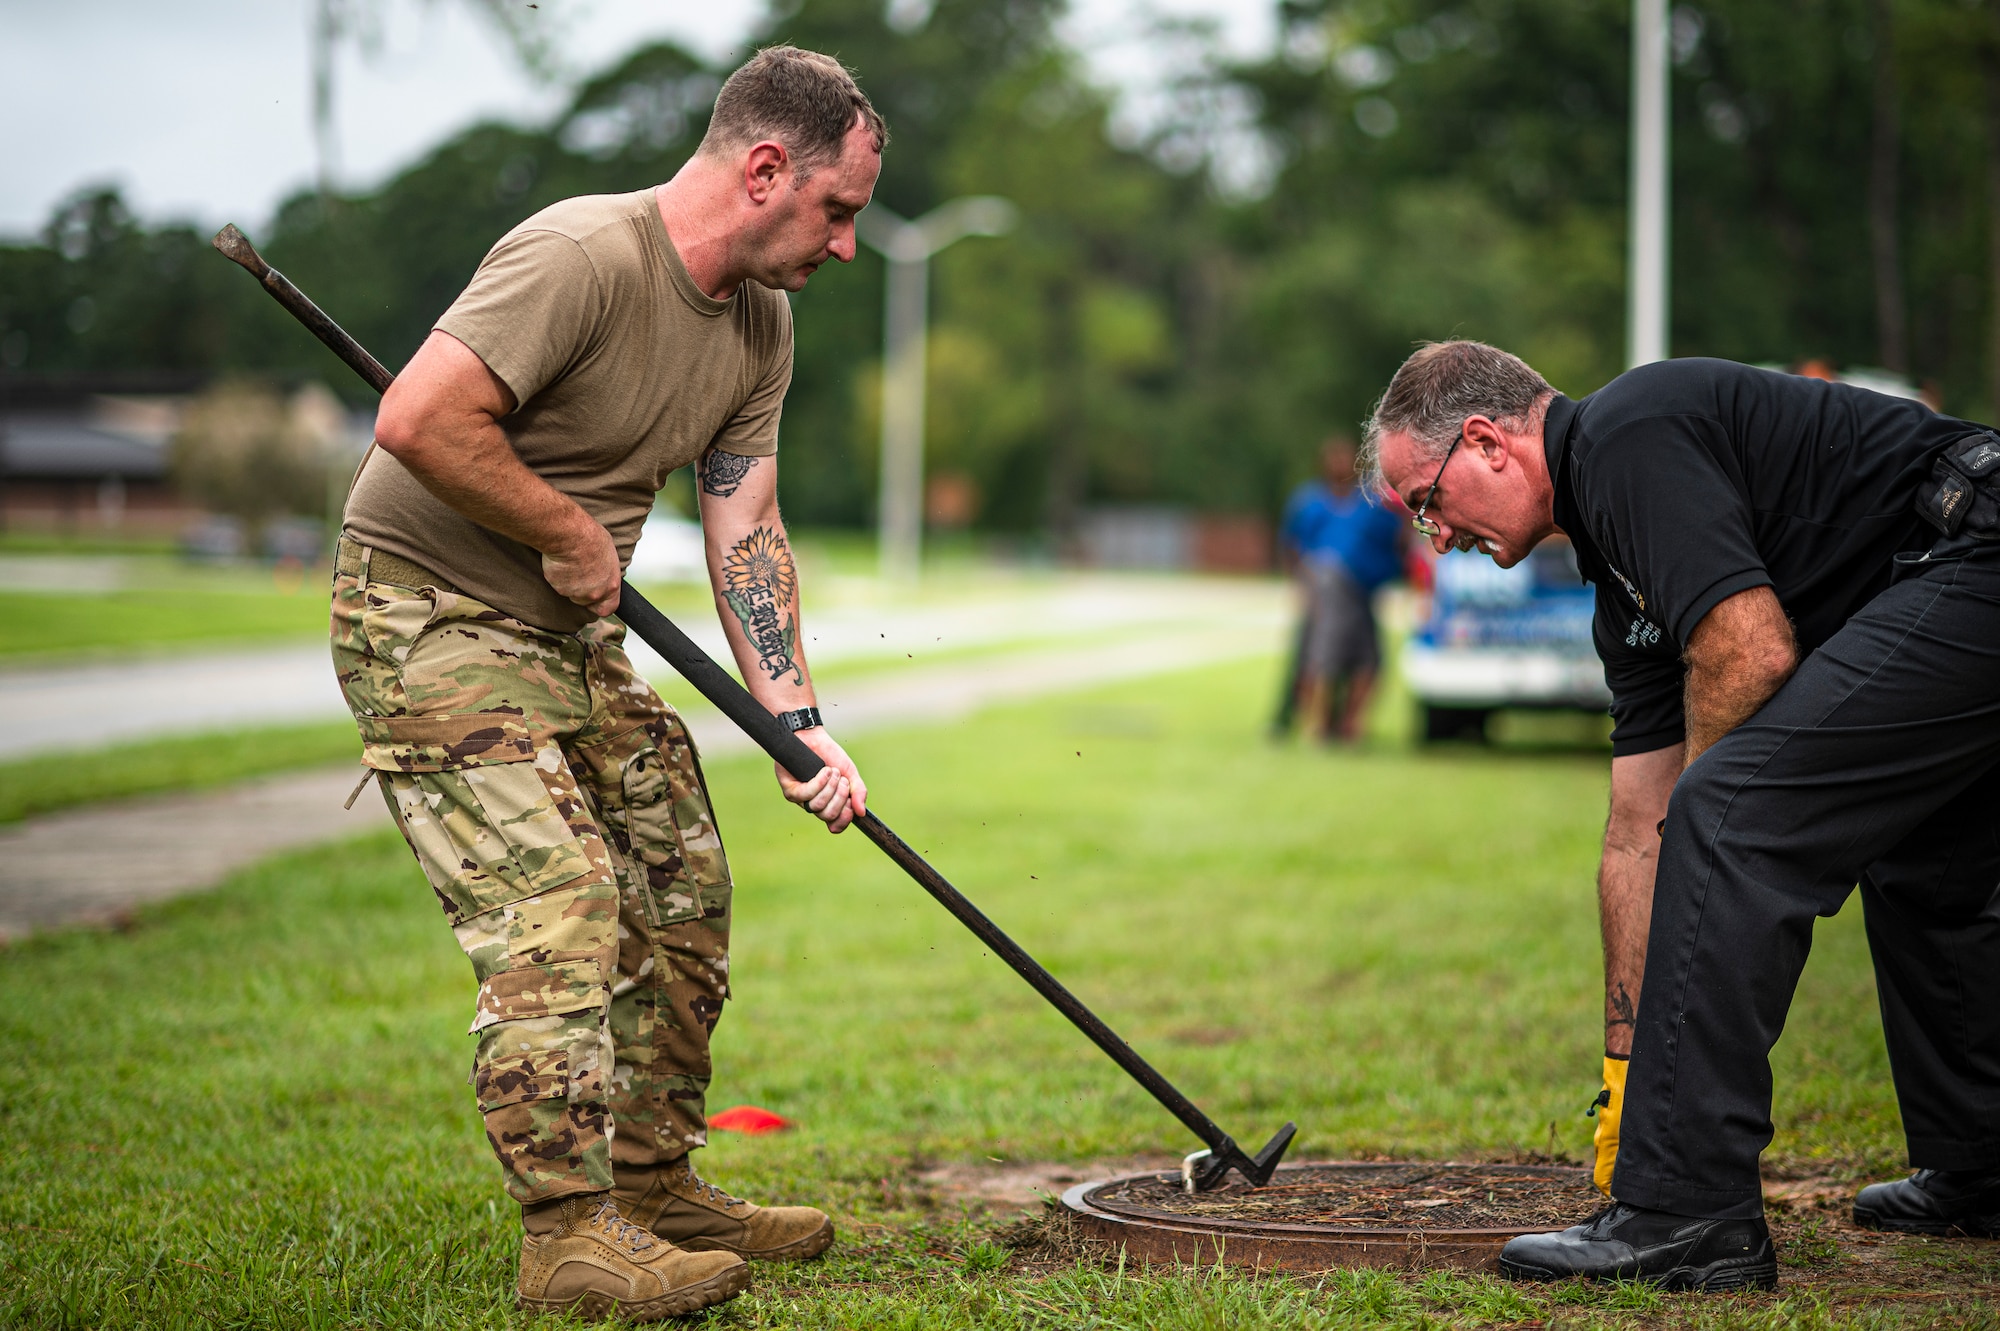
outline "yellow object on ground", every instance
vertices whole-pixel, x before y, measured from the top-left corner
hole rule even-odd
[[[1599,1190],[1608,1196],[1617,1154],[1619,1130],[1629,1059],[1606,1054],[1603,1061],[1603,1075],[1604,1087],[1595,1106],[1597,1124],[1594,1135],[1595,1158],[1593,1179]]]

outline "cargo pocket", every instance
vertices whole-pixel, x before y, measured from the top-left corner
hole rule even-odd
[[[472,1080],[479,1109],[483,1115],[521,1103],[567,1097],[569,1090],[569,1050],[563,1046],[508,1051],[504,1049],[511,1031],[495,1032],[497,1049],[490,1053],[483,1049],[475,1062]]]
[[[712,928],[728,929],[733,881],[696,747],[677,715],[655,722],[652,727],[667,763],[667,775],[675,807],[674,824],[688,879],[699,889],[703,918]]]
[[[523,714],[517,712],[484,712],[442,715],[356,716],[364,746],[363,763],[378,770],[429,773],[484,765],[520,762],[535,758],[536,750]]]
[[[693,877],[675,822],[675,794],[664,757],[654,744],[648,743],[624,762],[621,773],[622,817],[634,871],[644,875],[649,922],[655,925],[669,925],[702,917],[701,884]]]
[[[519,1021],[484,1031],[476,1055],[471,1079],[481,1112],[543,1099],[565,1098],[590,1103],[601,1101],[605,1095],[606,1035],[600,1019],[594,1014],[571,1018]]]
[[[593,881],[500,907],[459,926],[455,931],[474,968],[479,987],[469,1033],[477,1034],[493,1026],[585,1013],[596,1014],[608,1004],[616,951],[616,889]]]
[[[609,1041],[596,1013],[576,1017],[512,1023],[483,1033],[471,1078],[488,1139],[508,1176],[508,1191],[519,1200],[531,1200],[555,1187],[584,1182],[591,1191],[607,1189],[613,1184],[607,1148],[612,1128],[608,1102]]]
[[[561,752],[552,741],[535,746],[520,715],[491,712],[445,716],[361,717],[365,763],[385,773],[400,826],[456,927],[485,912],[584,880],[613,883],[605,847]]]
[[[480,985],[472,1031],[482,1031],[497,1024],[599,1010],[606,1004],[617,944],[617,892],[603,841],[581,798],[573,775],[553,741],[534,748],[519,717],[504,712],[452,716],[363,718],[372,765],[384,766],[400,825],[450,919]]]
[[[407,659],[415,644],[437,615],[438,604],[434,596],[421,591],[404,591],[372,582],[359,588],[362,604],[358,628],[370,652],[400,667]]]

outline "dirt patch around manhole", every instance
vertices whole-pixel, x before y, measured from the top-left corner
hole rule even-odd
[[[1126,1216],[1171,1221],[1218,1221],[1238,1225],[1319,1226],[1432,1230],[1557,1228],[1575,1223],[1602,1204],[1586,1169],[1561,1167],[1469,1164],[1362,1164],[1332,1163],[1282,1168],[1267,1187],[1253,1188],[1237,1179],[1220,1188],[1198,1194],[1185,1191],[1177,1174],[1134,1177],[1088,1194],[1092,1206]]]
[[[1180,1160],[1160,1153],[1072,1163],[1037,1161],[978,1160],[922,1165],[911,1171],[918,1191],[929,1196],[916,1199],[933,1205],[941,1203],[994,1211],[1039,1210],[1048,1202],[1080,1182],[1137,1173],[1179,1170]]]
[[[1863,1230],[1852,1222],[1852,1199],[1861,1182],[1846,1176],[1805,1176],[1766,1181],[1766,1213],[1780,1261],[1781,1293],[1811,1292],[1824,1295],[1837,1305],[1970,1300],[1990,1301],[2000,1296],[2000,1240],[1910,1235]]]

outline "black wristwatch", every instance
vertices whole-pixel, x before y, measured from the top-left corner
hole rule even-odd
[[[778,720],[793,732],[822,726],[823,722],[819,709],[815,707],[806,707],[778,714]]]

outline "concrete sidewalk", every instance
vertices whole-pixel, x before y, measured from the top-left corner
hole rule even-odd
[[[58,750],[82,750],[173,734],[347,718],[324,642],[296,646],[247,648],[227,653],[203,652],[0,672],[0,757],[9,759]]]
[[[69,924],[112,921],[138,904],[209,887],[232,871],[285,850],[387,828],[389,819],[379,794],[365,789],[349,813],[340,806],[365,773],[357,765],[265,778],[217,792],[138,799],[64,811],[0,830],[0,940]],[[830,729],[843,737],[888,726],[947,723],[989,706],[1270,653],[1278,648],[1281,607],[1276,596],[1263,596],[1208,617],[1208,623],[1178,632],[1133,632],[1108,643],[1038,648],[889,671],[819,690]],[[705,755],[716,757],[749,751],[750,741],[706,706],[686,710],[689,725]]]
[[[1284,591],[1275,583],[1185,577],[1058,573],[1040,578],[1005,578],[929,587],[917,595],[897,595],[865,581],[829,588],[825,604],[807,608],[804,651],[813,667],[861,665],[873,660],[920,665],[939,654],[1001,650],[1014,645],[1194,631],[1263,634],[1281,617]],[[250,647],[16,668],[0,667],[0,759],[91,748],[167,735],[346,718],[324,641],[274,647]],[[729,650],[713,610],[676,614],[677,623],[710,655],[727,662]],[[658,681],[673,675],[664,661],[635,640],[629,647],[639,669]]]

